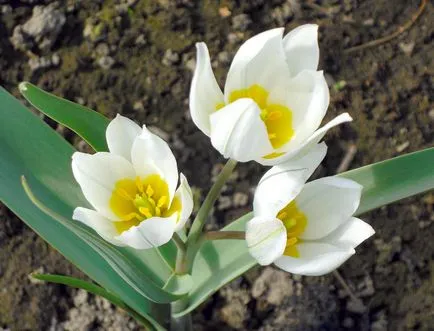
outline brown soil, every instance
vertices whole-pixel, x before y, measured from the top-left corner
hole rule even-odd
[[[179,167],[199,193],[208,189],[215,164],[225,162],[211,147],[209,140],[194,126],[189,117],[187,101],[195,54],[194,42],[205,41],[209,47],[218,80],[223,82],[232,57],[241,43],[254,34],[272,27],[283,26],[288,30],[306,22],[314,22],[320,25],[321,68],[326,72],[331,88],[331,103],[326,120],[346,111],[354,117],[354,122],[334,129],[326,138],[330,151],[318,175],[334,174],[349,145],[354,143],[358,149],[351,168],[428,147],[433,144],[434,120],[433,93],[434,9],[431,1],[413,27],[389,43],[345,56],[344,49],[394,32],[416,12],[421,1],[347,0],[301,1],[297,0],[245,1],[141,0],[127,10],[116,9],[116,5],[127,1],[67,1],[60,3],[60,10],[65,14],[66,22],[50,50],[41,50],[37,44],[26,52],[15,49],[9,40],[15,27],[31,18],[33,7],[38,4],[47,5],[49,1],[0,1],[0,84],[18,96],[17,83],[28,80],[56,94],[84,104],[110,117],[119,113],[161,129],[161,134],[166,135],[179,161]],[[339,270],[367,306],[365,310],[355,306],[332,276],[311,278],[297,277],[269,268],[255,268],[217,293],[194,314],[196,329],[311,330],[432,330],[434,323],[434,270],[433,193],[427,193],[380,209],[362,216],[377,230],[376,235],[361,246],[355,256]],[[135,324],[119,312],[122,322],[103,319],[98,312],[112,309],[79,292],[57,285],[38,285],[30,282],[26,275],[41,267],[48,272],[79,276],[83,275],[39,238],[2,205],[0,211],[0,328],[15,330],[112,330],[136,329]],[[218,203],[212,227],[218,227],[248,209],[246,193],[251,203],[251,188],[265,168],[254,164],[242,164]],[[50,57],[57,53],[61,62],[32,72],[28,63],[31,58]],[[72,133],[59,126],[58,131],[79,148],[84,147]],[[83,312],[83,301],[96,313],[89,316]],[[110,69],[103,68],[111,59],[115,60]],[[229,198],[236,192],[238,199]],[[82,36],[85,29],[91,34]],[[71,323],[75,317],[79,323]]]

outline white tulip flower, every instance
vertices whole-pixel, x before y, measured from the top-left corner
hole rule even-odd
[[[326,177],[301,185],[299,181],[294,181],[293,176],[290,171],[283,171],[278,167],[274,167],[262,177],[255,193],[254,202],[254,218],[246,224],[246,240],[249,251],[259,264],[266,265],[273,263],[280,268],[290,273],[312,276],[319,276],[330,272],[337,268],[355,253],[355,247],[374,234],[373,228],[361,220],[352,216],[357,209],[361,198],[362,186],[351,180],[338,177]]]
[[[235,55],[227,77],[223,93],[217,83],[211,66],[209,53],[205,43],[197,43],[197,62],[190,92],[190,108],[192,119],[198,128],[211,138],[212,145],[225,157],[244,162],[254,160],[264,165],[276,165],[303,154],[320,141],[329,129],[341,123],[353,120],[347,113],[340,115],[318,130],[329,104],[329,90],[322,71],[317,71],[319,59],[319,49],[317,41],[318,26],[313,24],[305,24],[291,31],[283,38],[283,28],[269,30],[252,37],[243,44]]]
[[[92,228],[102,237],[109,242],[118,246],[128,246],[138,249],[146,249],[159,246],[168,242],[176,231],[182,229],[191,214],[193,206],[192,192],[186,179],[181,173],[180,178],[180,186],[177,188],[179,178],[177,164],[174,156],[166,142],[143,126],[143,130],[128,118],[118,115],[107,127],[106,136],[109,152],[98,152],[92,155],[79,152],[74,153],[72,157],[72,168],[74,176],[81,188],[84,195],[94,210],[81,207],[75,208],[72,219],[80,221]]]

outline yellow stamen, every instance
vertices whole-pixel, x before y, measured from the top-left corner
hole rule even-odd
[[[143,221],[156,216],[160,217],[168,217],[177,212],[179,218],[179,213],[182,209],[182,205],[179,199],[175,197],[169,206],[169,192],[168,185],[160,176],[155,174],[147,177],[143,179],[139,177],[132,179],[127,178],[119,180],[115,185],[109,203],[110,208],[120,221],[113,223],[119,234],[129,229],[133,226],[137,226]]]
[[[271,144],[274,149],[278,149],[290,141],[294,135],[294,131],[292,127],[292,111],[285,105],[270,103],[268,99],[269,95],[268,91],[258,84],[253,84],[249,88],[232,91],[229,97],[229,104],[241,98],[248,98],[253,99],[261,110],[260,116],[263,122],[265,123],[269,139]],[[277,157],[275,153],[273,153],[263,157],[266,158],[272,158]],[[216,110],[222,109],[222,104],[216,105]]]
[[[299,252],[296,246],[300,241],[299,237],[304,231],[307,225],[307,218],[305,214],[300,210],[298,208],[295,201],[293,201],[288,204],[277,214],[277,218],[281,220],[287,231],[287,241],[285,250],[284,255],[290,256],[296,258],[300,256]]]

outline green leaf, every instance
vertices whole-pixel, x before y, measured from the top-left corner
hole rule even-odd
[[[188,274],[184,274],[180,275],[174,273],[168,280],[163,288],[169,292],[172,293],[180,295],[184,295],[191,291],[191,290],[193,286],[193,280],[192,276]]]
[[[363,185],[362,200],[356,214],[361,214],[365,212],[404,198],[430,190],[434,188],[434,148],[431,148],[404,155],[339,174],[339,176],[351,179]]]
[[[97,151],[108,151],[105,135],[106,128],[110,121],[101,114],[79,104],[60,98],[43,90],[28,82],[22,82],[19,86],[21,94],[36,108],[57,122],[69,128],[75,132],[87,142],[93,148]]]
[[[88,282],[80,279],[68,276],[59,275],[51,274],[31,274],[32,277],[39,280],[53,283],[66,285],[71,287],[78,288],[85,290],[95,295],[100,296],[106,299],[113,304],[123,309],[134,318],[149,330],[159,330],[155,328],[152,322],[143,317],[125,304],[120,298],[101,287],[93,283]]]
[[[163,303],[179,298],[161,289],[171,275],[171,271],[163,262],[155,250],[133,252],[129,249],[116,248],[116,251],[130,258],[132,267],[124,269],[123,272],[152,269],[153,274],[148,275],[138,284],[130,285],[139,280],[133,280],[134,276],[128,275],[119,275],[113,268],[125,268],[110,259],[110,263],[100,255],[102,251],[90,246],[59,222],[39,210],[27,197],[20,183],[20,178],[23,174],[28,180],[35,195],[49,208],[70,221],[69,225],[78,230],[80,234],[89,233],[98,238],[93,231],[78,222],[69,220],[76,206],[88,206],[72,175],[70,162],[74,149],[54,131],[28,110],[22,104],[3,89],[0,89],[0,148],[2,155],[0,159],[0,200],[4,203],[42,237],[91,278],[111,292],[115,293],[132,308],[157,323],[149,314],[156,306],[141,295],[137,290],[143,291],[148,286],[147,291],[156,292],[160,297],[152,298]]]
[[[60,284],[66,285],[71,287],[83,289],[98,296],[103,297],[115,305],[123,308],[127,305],[117,296],[113,294],[101,287],[93,283],[73,277],[61,275],[51,274],[40,274],[35,273],[30,276],[38,280]]]
[[[360,207],[356,213],[357,215],[381,206],[434,188],[434,148],[409,154],[349,171],[339,175],[356,181],[364,186]],[[244,241],[232,240],[219,240],[211,242],[206,242],[200,249],[193,266],[193,288],[189,295],[189,306],[174,316],[179,317],[193,310],[221,287],[233,279],[241,275],[257,263],[249,254]],[[244,231],[246,222],[253,216],[250,212],[222,229],[229,231]]]
[[[241,275],[255,265],[256,261],[251,257],[248,251],[244,240],[218,240],[205,242],[200,249],[194,261],[192,277],[193,283],[193,287],[189,295],[189,304],[186,309],[175,315],[175,317],[180,317],[190,312],[203,302],[221,287]],[[252,212],[238,219],[222,229],[228,231],[244,231],[246,222],[252,218]]]

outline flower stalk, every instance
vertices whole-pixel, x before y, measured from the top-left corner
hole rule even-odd
[[[207,240],[235,240],[245,240],[245,232],[243,231],[209,231],[204,234],[204,239]]]
[[[202,242],[200,239],[204,225],[215,202],[217,199],[221,190],[230,177],[237,163],[234,159],[229,159],[218,176],[214,184],[208,193],[194,220],[188,236],[186,244],[187,246],[187,253],[186,255],[188,272],[191,272],[192,267],[195,255],[199,249]]]

